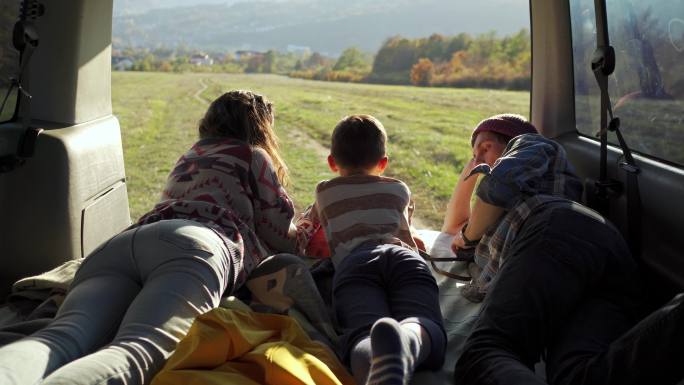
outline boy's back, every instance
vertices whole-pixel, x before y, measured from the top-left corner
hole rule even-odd
[[[333,131],[328,165],[339,177],[320,183],[316,189],[316,202],[311,214],[317,214],[326,236],[335,268],[333,280],[333,305],[338,326],[342,333],[340,340],[340,355],[347,362],[358,383],[406,385],[416,367],[437,368],[443,364],[446,340],[438,298],[438,288],[429,268],[417,252],[417,248],[411,234],[410,219],[413,209],[409,188],[399,180],[381,176],[388,164],[385,144],[387,137],[384,127],[377,119],[368,115],[352,115],[341,120]]]
[[[319,183],[316,189],[316,203],[318,214],[326,235],[334,263],[336,264],[360,245],[369,244],[394,244],[417,250],[410,229],[410,219],[413,209],[409,188],[400,180],[381,176],[357,174],[348,176],[342,176]]]

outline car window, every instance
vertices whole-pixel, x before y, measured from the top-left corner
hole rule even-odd
[[[621,119],[621,130],[630,148],[639,153],[684,166],[684,2],[668,0],[606,0],[610,41],[616,52],[616,66],[614,74],[610,77],[609,90],[615,115]],[[600,92],[590,66],[593,53],[596,46],[596,31],[593,0],[571,0],[572,31],[575,78],[575,104],[577,129],[582,134],[595,138],[600,125],[599,104]],[[611,143],[617,144],[616,134],[611,133],[608,138]]]
[[[16,76],[19,68],[19,54],[12,44],[12,32],[14,24],[17,19],[19,11],[19,0],[15,1],[4,1],[0,2],[0,110],[0,122],[10,120],[14,115],[18,92],[16,89],[8,94],[8,90],[11,83],[10,78]],[[3,109],[2,107],[3,101],[5,104]]]

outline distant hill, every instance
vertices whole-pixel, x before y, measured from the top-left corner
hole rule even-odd
[[[374,53],[386,38],[395,35],[410,37],[428,36],[433,33],[450,34],[465,32],[476,34],[492,30],[504,35],[530,26],[527,2],[523,0],[491,0],[479,2],[464,0],[291,0],[252,1],[200,0],[206,5],[197,5],[198,0],[116,0],[113,30],[115,46],[153,47],[162,45],[172,47],[181,45],[208,50],[222,50],[253,49],[258,50],[277,49],[284,50],[289,45],[307,46],[313,50],[334,55],[351,46]]]
[[[114,0],[114,16],[137,14],[143,13],[155,9],[170,8],[182,6],[195,6],[201,4],[231,4],[241,1],[239,0]]]

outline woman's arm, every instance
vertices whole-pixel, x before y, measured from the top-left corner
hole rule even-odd
[[[276,173],[268,155],[264,151],[254,150],[251,171],[256,181],[256,190],[253,204],[254,210],[254,223],[256,234],[265,246],[272,252],[295,252],[296,240],[296,228],[292,221],[294,214],[293,204],[277,177]]]
[[[475,159],[471,159],[465,166],[457,182],[447,207],[443,225],[441,232],[457,235],[463,226],[468,220],[471,214],[471,198],[478,178],[475,176],[467,178],[473,168],[477,165]]]

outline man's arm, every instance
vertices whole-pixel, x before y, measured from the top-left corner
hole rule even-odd
[[[478,178],[475,176],[467,178],[473,168],[477,165],[475,159],[471,159],[465,166],[457,182],[447,207],[443,225],[441,232],[452,234],[458,234],[463,226],[468,220],[471,214],[471,200]]]
[[[503,208],[489,204],[483,201],[478,197],[475,201],[470,218],[468,222],[468,226],[464,232],[465,237],[470,241],[479,240],[484,235],[488,228],[498,221],[505,211]],[[460,231],[453,241],[452,248],[455,250],[465,248],[465,242],[461,235]]]

